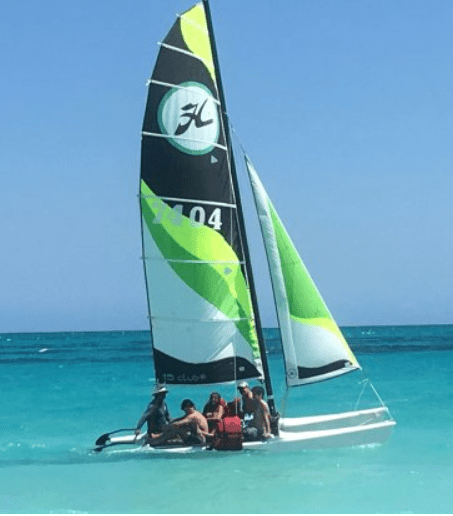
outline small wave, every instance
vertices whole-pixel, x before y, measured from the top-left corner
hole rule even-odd
[[[136,332],[95,332],[40,334],[0,334],[3,344],[0,348],[0,364],[34,364],[43,363],[73,364],[90,363],[96,364],[123,363],[135,363],[152,359],[152,355],[149,332],[143,331]],[[353,351],[357,354],[444,352],[453,350],[453,326],[425,327],[371,327],[343,328],[344,333]],[[280,331],[275,328],[265,328],[265,341],[269,355],[281,355],[282,349]]]
[[[56,363],[61,364],[62,362],[66,364],[101,363],[134,363],[152,360],[151,354],[140,354],[129,356],[118,354],[117,356],[109,357],[98,357],[93,355],[65,356],[63,354],[53,357],[51,353],[38,354],[34,353],[24,357],[12,356],[8,357],[2,356],[0,359],[0,364],[18,364],[49,363]]]
[[[453,351],[453,344],[407,344],[403,345],[393,344],[395,345],[387,344],[382,345],[351,346],[353,351],[358,354],[398,353],[401,352],[412,352]]]
[[[66,353],[62,350],[56,350],[50,349],[45,352],[39,351],[2,354],[0,356],[0,364],[42,364],[46,363],[71,364],[80,364],[91,363],[95,364],[122,363],[134,363],[152,360],[152,355],[151,350],[140,353],[123,352],[119,353],[102,353],[98,355],[84,351],[77,353]],[[381,354],[404,353],[435,352],[447,352],[453,350],[453,343],[448,344],[385,344],[351,345],[352,350],[356,355],[365,354]],[[269,355],[282,355],[282,350],[281,345],[274,344],[268,347],[268,351]]]

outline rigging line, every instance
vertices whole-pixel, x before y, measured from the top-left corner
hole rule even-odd
[[[222,150],[226,151],[227,149],[225,146],[207,141],[184,137],[165,134],[155,133],[148,132],[142,131],[142,135],[145,136],[153,137],[170,138],[174,140],[182,140],[189,141],[197,143],[205,144],[209,144],[213,147],[219,148]]]
[[[147,84],[147,85],[151,84],[155,84],[155,85],[184,90],[188,90],[192,87],[190,86],[185,86],[181,85],[184,83],[177,85],[177,84],[162,82],[164,81],[160,81],[153,79],[148,79]],[[191,93],[193,93],[201,97],[206,95],[206,93],[202,93],[196,90],[192,89]],[[220,101],[211,95],[210,98],[213,102],[220,106]]]
[[[154,346],[153,329],[151,319],[151,305],[149,289],[148,282],[147,269],[145,261],[143,259],[143,270],[146,296],[147,306],[147,316],[149,323],[149,329],[151,341],[151,347],[150,351],[154,356]],[[144,222],[142,207],[142,202],[140,198],[141,188],[142,184],[141,167],[140,167],[138,191],[139,192],[137,196],[138,201],[138,205],[140,216],[140,229],[141,243],[142,255],[146,254],[145,253]],[[155,373],[157,384],[157,371],[154,365],[154,360],[153,365]]]
[[[388,413],[389,413],[390,417],[392,417],[388,408],[384,403],[382,399],[375,388],[373,384],[369,380],[369,385],[370,385],[375,394],[382,406],[382,407],[386,408]]]
[[[232,132],[236,138],[237,143],[239,146],[241,150],[244,155],[247,155],[247,153],[243,145],[242,144],[241,140],[231,121],[228,116],[228,123],[230,128]]]
[[[235,209],[238,207],[234,204],[224,203],[215,201],[211,201],[191,199],[177,198],[153,195],[149,195],[139,194],[143,198],[154,199],[152,198],[159,199],[165,201],[186,202],[196,204],[201,204],[217,206]]]
[[[233,197],[237,204],[236,193],[234,187],[233,175],[231,162],[234,160],[233,153],[233,142],[230,136],[231,157],[229,152],[227,152],[227,157],[229,169],[229,176]],[[230,118],[226,110],[224,105],[223,108],[223,117],[221,117],[222,127],[225,135],[228,133],[227,129],[232,127],[232,123],[230,122]],[[249,296],[251,290],[249,277],[247,267],[245,267],[246,287],[249,292]],[[244,245],[244,239],[245,235],[242,234],[242,231],[239,231],[239,239],[241,243],[241,249],[245,252]],[[236,217],[237,221],[240,227],[239,219],[238,215]],[[242,150],[243,148],[239,141]],[[232,224],[229,226],[232,228]],[[239,140],[236,135],[237,140]],[[253,302],[252,307],[253,309]]]
[[[369,383],[369,379],[365,378],[362,383],[363,383],[363,387],[358,397],[354,410],[357,410],[364,392],[365,390],[365,389],[370,382]]]

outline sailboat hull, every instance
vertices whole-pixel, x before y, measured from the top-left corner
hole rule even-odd
[[[296,418],[282,418],[280,421],[280,430],[288,432],[296,432],[314,430],[325,430],[339,428],[361,426],[388,420],[392,420],[387,407],[380,407],[371,409],[350,411],[351,412],[338,413],[314,416],[308,416]]]
[[[330,448],[358,446],[363,445],[381,444],[388,440],[396,423],[391,420],[365,425],[351,426],[321,430],[312,430],[292,432],[287,432],[281,431],[279,437],[268,441],[270,447],[276,450],[294,450]]]
[[[364,445],[382,444],[389,438],[396,423],[393,419],[388,419],[388,410],[384,407],[379,409],[365,410],[332,415],[318,416],[310,416],[301,418],[283,419],[281,423],[279,436],[263,441],[243,442],[244,450],[264,450],[272,452],[357,446]],[[135,445],[124,452],[140,452],[158,455],[181,455],[197,453],[213,453],[214,451],[205,446],[170,445],[157,447],[142,445],[145,434],[139,436],[131,435],[113,438],[108,442],[107,447],[115,445]]]

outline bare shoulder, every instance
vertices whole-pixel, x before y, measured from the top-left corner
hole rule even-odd
[[[260,404],[263,409],[263,410],[268,411],[269,411],[269,408],[267,402],[264,400],[260,400]]]

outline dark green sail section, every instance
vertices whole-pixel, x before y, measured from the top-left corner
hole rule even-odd
[[[141,186],[142,233],[156,372],[159,380],[168,383],[214,383],[261,376],[261,362],[248,284],[245,272],[244,255],[231,176],[229,159],[210,41],[203,4],[198,4],[179,17],[163,41],[150,82],[142,133]]]

